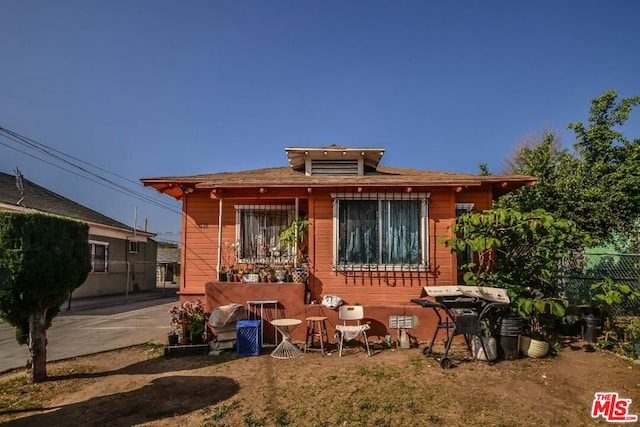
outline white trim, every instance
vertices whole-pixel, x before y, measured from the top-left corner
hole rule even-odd
[[[458,210],[466,210],[467,212],[471,212],[473,209],[475,204],[473,203],[455,203],[455,209]]]
[[[128,248],[128,252],[134,254],[138,254],[140,251],[140,242],[136,240],[127,239]],[[133,249],[135,250],[132,250],[132,245],[136,246]]]
[[[428,270],[430,265],[429,260],[430,241],[429,236],[429,198],[422,199],[421,214],[421,220],[422,224],[421,229],[421,240],[425,245],[424,247],[425,249],[421,255],[422,257],[422,263]]]
[[[97,244],[109,246],[110,243],[108,242],[102,241],[91,239],[89,239],[88,242],[90,244]]]
[[[100,241],[94,240],[88,240],[88,244],[91,246],[90,257],[91,267],[90,274],[107,274],[109,271],[109,242]],[[95,271],[95,246],[101,246],[105,248],[104,271]]]
[[[216,270],[219,276],[221,272],[222,242],[222,223],[223,217],[222,213],[223,205],[223,199],[221,198],[219,199],[218,228],[218,238],[217,257],[217,261]],[[220,280],[217,277],[216,280]]]

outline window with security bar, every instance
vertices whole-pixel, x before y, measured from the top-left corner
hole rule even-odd
[[[236,207],[238,238],[239,245],[238,254],[240,261],[247,262],[261,262],[280,261],[285,262],[289,260],[293,249],[280,243],[279,233],[289,224],[293,215],[293,206],[285,205],[243,205]]]
[[[473,252],[470,246],[467,246],[464,252],[457,252],[457,266],[459,270],[465,265],[474,261]],[[462,215],[470,213],[473,211],[474,205],[473,203],[456,203],[455,207],[456,211],[456,219]],[[460,237],[460,231],[457,236]]]
[[[355,194],[351,196],[335,196],[335,265],[337,269],[376,268],[398,270],[405,268],[427,267],[427,198],[423,195],[410,196],[402,194]]]
[[[108,261],[109,245],[107,242],[91,241],[89,243],[91,255],[91,273],[106,273],[108,270]]]

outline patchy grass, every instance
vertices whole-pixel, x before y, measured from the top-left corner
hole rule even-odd
[[[82,419],[84,425],[104,425],[107,420],[118,420],[116,424],[126,426],[277,426],[339,426],[470,425],[484,426],[555,425],[591,425],[590,408],[595,391],[611,390],[632,401],[631,413],[640,414],[640,365],[598,351],[590,353],[574,345],[553,359],[523,359],[491,365],[456,357],[452,370],[442,370],[435,359],[422,356],[420,349],[381,351],[369,358],[362,350],[342,357],[311,354],[288,360],[273,359],[267,354],[256,357],[238,357],[231,352],[216,356],[200,356],[164,359],[162,346],[141,346],[49,364],[51,381],[31,385],[22,371],[0,376],[0,423],[24,417],[22,425],[67,426],[70,420]]]

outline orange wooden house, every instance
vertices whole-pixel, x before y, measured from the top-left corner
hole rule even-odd
[[[409,333],[421,341],[431,337],[435,320],[434,313],[410,302],[412,298],[421,298],[423,286],[459,284],[458,259],[441,241],[451,235],[450,227],[461,212],[491,208],[493,200],[500,195],[535,182],[530,176],[488,176],[398,168],[379,165],[386,149],[332,146],[325,147],[294,147],[284,149],[290,166],[264,169],[191,176],[145,178],[142,183],[182,201],[182,274],[180,286],[180,300],[202,298],[208,311],[222,305],[237,303],[247,306],[248,301],[277,301],[278,315],[302,319],[312,315],[328,316],[329,336],[338,320],[337,313],[319,303],[325,295],[338,295],[345,303],[362,305],[372,328],[370,336],[395,335],[398,319],[411,319]],[[307,273],[306,283],[274,283],[264,270],[276,271],[289,268],[296,262],[300,250],[304,249],[303,266]],[[298,216],[309,220],[304,247],[280,243],[280,231]],[[304,327],[294,331],[293,340],[304,338]],[[241,268],[243,272],[243,282],[231,281]],[[228,280],[225,271],[237,270]]]

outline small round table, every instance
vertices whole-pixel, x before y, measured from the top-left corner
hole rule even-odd
[[[295,345],[290,342],[291,333],[295,327],[302,323],[302,321],[298,319],[290,319],[284,318],[282,319],[276,319],[270,322],[282,336],[282,340],[278,346],[272,351],[271,356],[275,358],[284,359],[294,358],[300,356],[302,353]]]

